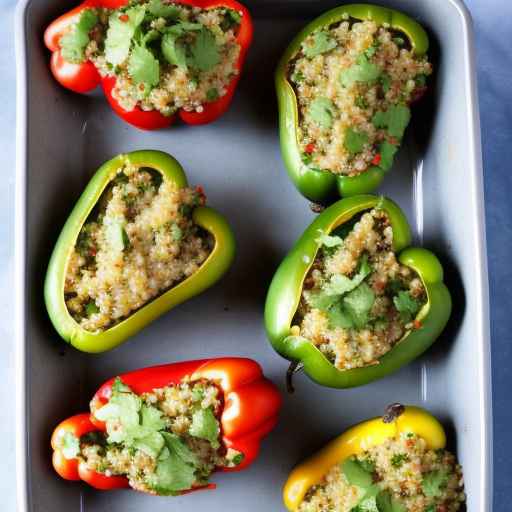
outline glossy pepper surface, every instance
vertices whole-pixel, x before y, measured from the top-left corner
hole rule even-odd
[[[172,181],[180,188],[187,187],[187,180],[182,167],[173,157],[160,151],[143,150],[119,155],[102,165],[90,181],[70,215],[58,239],[50,260],[45,281],[45,300],[48,313],[55,328],[64,340],[80,350],[87,352],[101,352],[112,349],[132,336],[148,324],[175,306],[200,293],[214,284],[229,268],[234,258],[235,246],[233,233],[224,217],[209,207],[201,206],[194,208],[192,215],[193,222],[213,236],[214,244],[212,251],[197,271],[190,276],[149,302],[122,321],[103,331],[91,332],[82,328],[70,314],[65,303],[64,288],[68,262],[82,227],[107,186],[125,164],[130,164],[139,168],[151,168],[161,172],[164,178]]]
[[[172,124],[178,115],[186,124],[195,125],[206,124],[214,121],[228,109],[235,92],[246,56],[253,37],[253,27],[250,14],[246,7],[234,0],[176,0],[175,3],[206,9],[224,7],[242,13],[239,29],[235,40],[240,46],[240,51],[236,67],[238,71],[226,88],[227,93],[215,101],[204,104],[202,112],[189,112],[181,110],[170,116],[165,116],[156,110],[146,111],[137,106],[131,111],[125,110],[112,95],[112,91],[115,87],[116,79],[110,76],[101,77],[94,64],[90,60],[77,64],[66,61],[62,55],[59,42],[61,37],[77,21],[83,9],[96,8],[117,9],[127,5],[129,0],[85,0],[83,3],[59,17],[49,25],[44,34],[44,40],[47,47],[52,53],[50,67],[53,75],[58,82],[65,87],[75,92],[86,93],[101,85],[108,101],[112,108],[123,120],[141,129],[152,130],[163,128]]]
[[[397,437],[402,433],[414,433],[426,441],[428,449],[440,449],[446,447],[446,437],[443,427],[436,418],[422,408],[392,404],[388,409],[383,417],[379,417],[365,421],[354,426],[333,440],[318,452],[294,468],[288,478],[283,491],[283,500],[288,510],[296,511],[310,488],[318,484],[333,466],[341,463],[349,457],[360,453],[383,443],[388,439]]]
[[[338,7],[327,12],[312,21],[295,37],[286,50],[278,65],[275,76],[275,83],[278,102],[281,151],[285,166],[291,179],[301,194],[313,202],[326,204],[339,196],[350,196],[372,192],[377,188],[385,176],[385,172],[380,167],[373,165],[359,175],[353,176],[344,176],[325,171],[313,170],[303,163],[298,141],[298,129],[299,117],[296,94],[288,78],[288,70],[290,61],[300,49],[303,42],[310,34],[323,27],[327,27],[348,17],[357,20],[372,20],[379,24],[388,24],[391,28],[401,32],[407,37],[414,53],[419,56],[426,54],[429,43],[427,34],[419,24],[404,14],[394,10],[374,5],[360,4],[353,4]]]
[[[345,388],[363,385],[393,372],[412,361],[430,347],[445,327],[451,312],[451,296],[443,281],[443,269],[437,257],[431,252],[422,248],[410,247],[411,235],[407,220],[400,208],[391,200],[371,195],[360,195],[339,200],[321,213],[306,230],[280,265],[271,282],[265,305],[265,323],[267,335],[275,350],[291,361],[293,365],[301,364],[307,375],[321,385],[337,388]],[[319,349],[305,338],[291,335],[290,329],[299,303],[305,278],[314,261],[321,244],[318,235],[319,231],[328,234],[361,212],[373,208],[382,208],[388,215],[393,231],[393,248],[400,263],[413,269],[421,279],[427,294],[427,301],[416,317],[418,327],[408,332],[385,354],[380,358],[378,364],[347,370],[338,370]]]
[[[215,470],[226,472],[240,471],[250,465],[258,455],[260,442],[275,426],[281,404],[281,397],[275,386],[263,376],[261,367],[253,360],[244,358],[226,357],[168,364],[133,371],[119,376],[123,383],[130,387],[133,392],[140,395],[158,388],[178,384],[185,379],[195,380],[206,379],[215,382],[222,392],[224,407],[220,418],[222,442],[226,449],[231,448],[244,454],[241,461],[236,467],[219,467]],[[76,458],[66,458],[63,449],[63,441],[66,434],[70,433],[77,438],[94,431],[105,431],[105,425],[88,412],[70,417],[59,424],[54,431],[51,440],[53,453],[52,460],[55,471],[65,480],[81,480],[98,489],[108,490],[129,487],[127,479],[123,476],[110,476],[88,469],[85,463]],[[112,393],[112,386],[115,379],[110,379],[100,387],[93,398],[92,403],[98,408],[107,403]],[[191,489],[215,488],[214,484]]]

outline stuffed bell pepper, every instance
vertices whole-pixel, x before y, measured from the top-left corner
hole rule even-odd
[[[421,408],[394,404],[387,408],[385,416],[366,421],[352,427],[292,471],[284,487],[283,498],[288,510],[295,512],[456,512],[464,506],[465,498],[462,471],[453,454],[446,450],[446,436],[443,428],[437,419]]]
[[[205,196],[201,188],[189,188],[183,169],[175,159],[166,153],[148,150],[119,155],[103,165],[92,178],[69,217],[60,235],[50,260],[45,283],[45,300],[50,319],[62,338],[80,350],[88,352],[102,352],[117,346],[168,310],[211,286],[227,271],[234,257],[234,237],[225,219],[211,208],[204,206]]]
[[[451,296],[443,281],[443,269],[435,255],[426,249],[410,247],[411,235],[407,220],[398,206],[389,199],[370,195],[361,195],[340,200],[323,211],[306,230],[280,265],[271,283],[265,306],[265,321],[267,334],[274,348],[283,356],[292,361],[288,375],[290,379],[294,370],[303,368],[310,377],[321,385],[344,388],[365,384],[393,372],[422,354],[440,335],[451,313]]]
[[[333,197],[369,193],[377,187],[391,167],[411,117],[410,104],[425,92],[427,77],[432,73],[432,65],[427,61],[428,36],[419,24],[402,13],[379,6],[355,4],[338,7],[325,13],[306,26],[296,37],[284,53],[276,71],[276,85],[278,100],[281,149],[285,165],[293,182],[304,196],[317,203],[328,203]]]
[[[45,44],[52,53],[51,70],[58,82],[72,91],[86,93],[101,84],[111,106],[122,119],[137,127],[150,130],[165,127],[171,124],[178,114],[186,124],[202,124],[212,122],[226,111],[232,99],[252,37],[252,21],[246,8],[235,0],[181,0],[169,2],[165,0],[85,0],[82,4],[55,20],[45,31]]]
[[[109,380],[97,391],[90,404],[91,412],[73,416],[59,424],[52,435],[53,465],[59,475],[66,480],[81,480],[98,489],[106,490],[129,487],[139,491],[157,495],[176,495],[195,490],[216,487],[208,481],[213,471],[238,471],[247,467],[257,456],[261,440],[275,426],[282,400],[275,386],[263,376],[260,366],[253,360],[241,358],[220,358],[163,365],[134,371]]]

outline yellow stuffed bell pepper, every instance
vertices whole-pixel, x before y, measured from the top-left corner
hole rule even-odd
[[[283,491],[283,500],[288,510],[293,511],[314,510],[319,512],[325,510],[339,510],[331,501],[326,505],[324,490],[323,504],[319,506],[320,501],[309,502],[307,507],[300,507],[306,497],[326,483],[325,477],[334,468],[338,468],[338,476],[343,473],[347,488],[352,494],[348,493],[345,501],[341,500],[344,510],[358,511],[362,510],[393,511],[407,512],[409,508],[381,485],[375,485],[379,482],[385,484],[385,479],[381,480],[372,471],[374,467],[365,474],[365,466],[358,461],[358,457],[391,440],[403,438],[419,439],[428,457],[435,455],[438,459],[423,476],[419,508],[414,509],[432,512],[458,510],[465,499],[462,487],[461,468],[455,462],[454,456],[445,450],[446,436],[443,427],[436,418],[422,408],[392,403],[386,410],[384,416],[365,421],[354,426],[333,440],[318,452],[294,468],[288,478]],[[409,461],[407,454],[395,453],[391,466]],[[450,476],[442,466],[448,460],[454,472]],[[364,499],[369,497],[373,504],[363,503]],[[331,473],[331,486],[337,475]],[[443,499],[449,506],[437,504]],[[357,490],[362,492],[358,495],[354,494]],[[339,494],[336,498],[340,502]]]

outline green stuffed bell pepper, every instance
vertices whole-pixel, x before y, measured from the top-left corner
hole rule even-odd
[[[308,24],[293,40],[286,50],[278,65],[275,77],[279,114],[279,127],[282,157],[289,176],[302,195],[314,202],[325,204],[337,197],[369,193],[377,188],[390,168],[411,116],[409,106],[423,95],[426,89],[426,78],[433,70],[426,57],[429,42],[427,34],[418,23],[400,12],[374,5],[353,4],[338,7],[325,13]]]
[[[63,339],[78,349],[87,352],[102,352],[116,347],[168,310],[209,288],[227,271],[234,257],[235,245],[233,234],[224,217],[205,205],[205,196],[201,188],[189,189],[183,169],[173,157],[161,151],[144,150],[119,155],[102,165],[90,181],[65,224],[52,254],[45,279],[45,302],[52,323]]]
[[[451,296],[443,281],[443,269],[437,257],[427,249],[410,247],[411,235],[407,220],[400,208],[389,199],[370,195],[361,195],[340,200],[323,211],[306,230],[280,265],[270,285],[265,305],[265,324],[268,337],[276,351],[292,362],[288,374],[290,389],[292,372],[303,368],[307,375],[321,385],[337,388],[345,388],[363,385],[393,372],[412,361],[429,348],[445,327],[451,312]]]

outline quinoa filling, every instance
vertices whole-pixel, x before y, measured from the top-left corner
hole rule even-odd
[[[214,382],[206,380],[189,381],[156,389],[138,396],[117,377],[112,388],[112,395],[108,403],[103,405],[91,402],[91,411],[95,418],[106,423],[106,432],[96,431],[78,438],[68,432],[62,439],[62,452],[67,459],[79,458],[90,469],[108,476],[126,476],[132,489],[160,495],[171,495],[200,486],[207,485],[209,477],[216,467],[234,467],[242,462],[243,454],[233,449],[226,449],[221,442],[221,426],[219,421],[223,406],[222,394]]]
[[[320,484],[313,487],[309,490],[299,508],[299,512],[454,512],[461,509],[465,501],[462,471],[453,454],[444,449],[436,450],[429,449],[424,439],[413,433],[406,433],[395,439],[389,439],[382,444],[349,458],[342,463],[331,468]]]
[[[238,73],[237,64],[241,46],[236,41],[242,14],[238,11],[222,7],[203,9],[163,0],[131,0],[127,6],[116,9],[90,8],[83,10],[78,19],[60,39],[61,52],[65,60],[74,63],[79,63],[89,60],[95,64],[101,76],[117,77],[112,94],[123,109],[130,111],[138,107],[145,111],[156,110],[167,116],[179,110],[202,112],[206,103],[215,101],[226,94],[228,85]]]
[[[289,63],[288,77],[297,97],[299,114],[298,141],[304,165],[315,170],[322,170],[345,176],[356,176],[374,165],[387,172],[390,168],[410,118],[409,104],[424,93],[427,76],[431,74],[433,68],[425,56],[416,56],[409,46],[407,37],[385,25],[380,26],[372,21],[357,21],[347,17],[343,21],[315,31],[304,40],[300,50]]]
[[[195,206],[204,204],[205,198],[200,189],[181,188],[154,169],[136,167],[127,164],[120,170],[104,192],[79,234],[67,266],[64,293],[67,308],[77,323],[86,330],[93,332],[104,330],[121,321],[150,301],[196,272],[212,251],[213,241],[212,236],[193,222],[192,213]]]
[[[379,358],[389,351],[409,330],[422,327],[416,316],[427,301],[427,295],[421,280],[414,270],[399,263],[393,250],[393,230],[386,212],[377,207],[355,218],[329,234],[320,232],[318,241],[321,245],[316,257],[304,281],[301,297],[291,330],[291,335],[303,337],[313,344],[341,371],[378,363]]]

